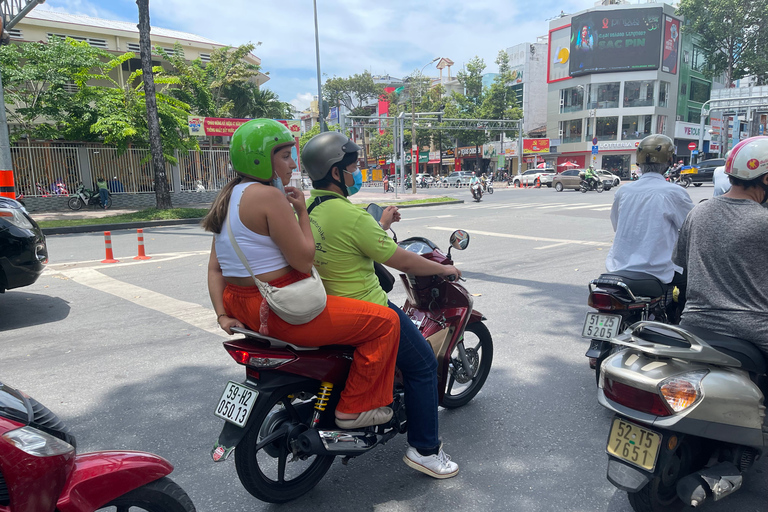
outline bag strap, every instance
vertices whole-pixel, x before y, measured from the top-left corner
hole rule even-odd
[[[245,256],[236,241],[235,237],[231,228],[230,217],[229,212],[226,220],[225,221],[230,242],[237,255],[244,266],[248,271],[261,291],[261,290],[264,285],[264,283],[257,279],[254,274]],[[239,204],[238,209],[239,211]]]
[[[323,196],[317,196],[310,205],[307,209],[308,216],[312,212],[314,208],[318,206],[327,200],[336,199],[340,197],[333,195],[325,195]]]

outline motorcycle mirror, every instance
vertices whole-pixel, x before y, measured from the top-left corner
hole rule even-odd
[[[366,208],[366,211],[378,222],[380,222],[383,214],[383,208],[378,205],[374,203],[370,203]]]
[[[462,230],[456,230],[451,234],[450,239],[450,243],[452,247],[458,250],[463,250],[467,248],[469,243],[470,237],[466,231]]]

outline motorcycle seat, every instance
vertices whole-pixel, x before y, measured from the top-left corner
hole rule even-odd
[[[631,290],[634,295],[654,298],[666,294],[667,286],[655,277],[651,275],[642,272],[621,270],[623,271],[618,271],[601,274],[596,281],[597,284],[615,284],[618,282],[622,282]]]
[[[687,326],[683,329],[700,338],[717,350],[736,359],[741,362],[741,368],[751,373],[758,375],[765,375],[768,371],[765,358],[762,352],[753,344],[748,341],[739,338],[718,334],[706,329]]]

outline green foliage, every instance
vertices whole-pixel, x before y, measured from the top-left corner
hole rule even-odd
[[[368,70],[364,72],[345,78],[335,76],[327,80],[322,91],[323,98],[328,102],[330,106],[343,105],[354,115],[368,115],[372,113],[369,109],[364,106],[368,102],[381,96],[384,92],[384,86],[381,84],[375,84],[372,76]]]
[[[481,118],[497,120],[502,119],[508,119],[512,120],[521,119],[523,115],[522,109],[517,106],[516,95],[513,86],[514,79],[509,64],[509,58],[506,52],[501,50],[495,62],[499,67],[499,71],[492,84],[485,92],[480,110]],[[514,131],[505,131],[506,137],[517,137],[517,133]]]
[[[389,129],[380,134],[378,130],[374,130],[369,140],[369,156],[377,160],[381,158],[391,159],[393,152],[393,137],[392,130]]]
[[[482,77],[486,66],[484,60],[476,56],[466,65],[466,69],[459,72],[457,78],[464,88],[466,94],[462,95],[452,92],[450,115],[445,117],[455,117],[467,119],[480,119],[484,117],[484,100],[486,95],[482,85]],[[483,130],[463,130],[457,132],[460,144],[481,146],[491,139]],[[478,151],[478,160],[480,156]]]

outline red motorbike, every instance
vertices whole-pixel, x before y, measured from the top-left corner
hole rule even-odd
[[[350,430],[341,429],[335,425],[333,412],[349,371],[353,348],[346,346],[314,348],[296,346],[252,331],[237,329],[245,338],[224,343],[224,347],[236,362],[245,366],[246,378],[242,383],[228,382],[214,413],[226,422],[212,453],[214,461],[225,461],[234,449],[237,474],[245,489],[260,500],[275,503],[287,502],[308,492],[323,478],[336,456],[341,456],[345,465],[350,458],[362,455],[408,429],[401,376],[396,374],[392,406],[394,414],[389,424]],[[455,408],[465,405],[480,391],[490,371],[493,355],[493,343],[483,315],[474,309],[472,296],[460,284],[435,276],[421,277],[401,275],[408,297],[403,308],[433,348],[438,361],[438,376],[440,403],[445,408]],[[449,250],[447,255],[428,239],[417,237],[400,242],[400,247],[442,264],[452,264]],[[451,247],[462,250],[469,244],[469,234],[458,229],[450,237]],[[368,210],[376,217],[381,215],[381,209],[373,204]]]
[[[195,508],[187,494],[167,476],[173,469],[172,465],[161,457],[149,453],[125,451],[108,451],[76,454],[75,439],[61,420],[44,406],[30,397],[0,382],[0,512],[90,512],[101,510],[164,512],[194,512]]]

